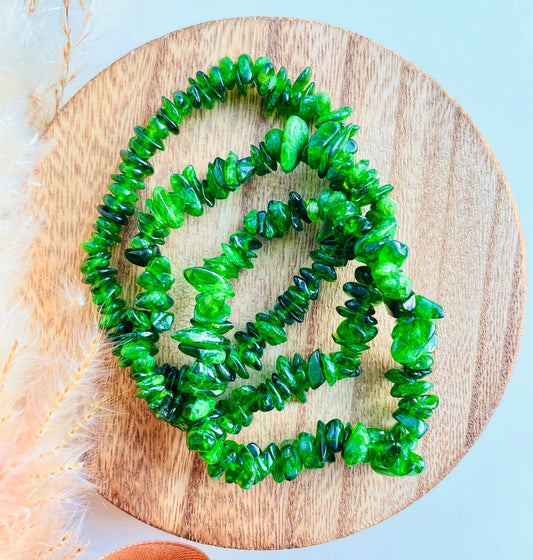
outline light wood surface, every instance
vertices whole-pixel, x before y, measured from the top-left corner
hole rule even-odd
[[[158,108],[161,96],[186,87],[188,77],[217,63],[223,55],[269,55],[277,68],[284,64],[293,78],[309,64],[319,91],[329,91],[334,107],[354,106],[352,121],[362,126],[357,138],[360,158],[369,159],[383,181],[396,185],[393,195],[399,203],[397,238],[411,247],[406,271],[414,278],[414,290],[443,304],[448,316],[438,324],[439,344],[432,381],[442,402],[419,449],[428,464],[421,476],[398,479],[376,475],[367,464],[349,468],[340,461],[320,471],[305,471],[296,481],[277,485],[270,478],[248,491],[208,478],[203,462],[186,448],[184,434],[152,417],[144,402],[134,398],[135,389],[127,373],[109,362],[114,371],[108,388],[109,400],[90,467],[102,495],[135,517],[166,531],[198,542],[245,549],[270,549],[308,546],[350,535],[388,518],[424,495],[453,468],[481,433],[503,394],[517,354],[524,316],[526,267],[523,237],[511,192],[494,154],[463,109],[432,79],[402,57],[359,35],[319,23],[288,19],[250,18],[208,23],[178,31],[134,50],[98,75],[67,104],[47,131],[52,147],[36,174],[42,185],[35,193],[34,210],[44,224],[33,253],[34,265],[26,293],[36,303],[35,319],[52,353],[75,347],[77,329],[95,319],[90,303],[67,322],[58,319],[62,281],[76,286],[82,254],[78,244],[90,235],[98,204],[119,162],[119,150],[126,147],[135,125],[143,123]],[[311,392],[307,405],[290,403],[282,413],[257,414],[253,425],[239,436],[241,441],[256,441],[259,445],[294,437],[302,430],[312,430],[318,419],[362,420],[370,426],[389,426],[395,404],[382,373],[392,365],[389,349],[390,319],[380,311],[383,328],[364,360],[362,376]],[[242,217],[250,208],[264,209],[270,199],[286,200],[291,189],[309,196],[324,188],[313,172],[302,166],[288,176],[279,173],[254,180],[198,219],[191,217],[162,250],[172,260],[177,279],[173,292],[178,328],[186,325],[193,309],[193,292],[179,271],[220,252],[220,243],[240,227]],[[262,117],[258,97],[254,92],[243,101],[231,95],[226,104],[184,120],[180,135],[167,142],[167,149],[153,158],[156,172],[147,184],[169,186],[168,177],[192,162],[203,177],[208,162],[233,150],[243,157],[279,119]],[[312,228],[266,244],[253,271],[245,271],[234,283],[233,317],[239,328],[258,311],[270,308],[314,247]],[[342,283],[353,277],[354,263],[341,272],[337,283],[324,285],[322,298],[313,305],[304,324],[289,327],[289,342],[265,353],[266,372],[270,370],[277,354],[307,353],[316,348],[334,350],[331,333],[340,320],[334,309],[346,299],[341,290]],[[183,358],[172,341],[164,340],[161,358],[179,364]],[[133,269],[120,259],[122,281],[134,289]]]

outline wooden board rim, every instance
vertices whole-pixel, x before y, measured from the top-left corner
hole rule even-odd
[[[243,18],[232,18],[211,22],[206,22],[169,33],[165,35],[136,48],[115,61],[100,73],[89,81],[84,88],[101,74],[124,62],[137,50],[145,48],[152,43],[156,43],[164,37],[168,38],[192,29],[201,31],[219,23],[229,24],[240,21],[266,23],[271,22],[281,22],[295,24],[303,24],[329,29],[333,27],[345,33],[356,34],[343,28],[308,20],[301,20],[296,18],[245,17]],[[509,184],[499,163],[488,143],[471,118],[457,101],[439,84],[440,89],[444,92],[456,108],[469,123],[484,143],[487,151],[491,156],[497,168],[498,175],[503,178],[503,183],[513,206],[518,230],[521,258],[521,269],[524,279],[526,274],[526,254],[524,237],[517,208]],[[526,294],[524,289],[518,320],[518,334],[510,360],[507,364],[507,368],[505,376],[505,384],[499,387],[499,391],[493,395],[493,403],[491,412],[484,420],[482,428],[465,448],[466,452],[477,439],[485,427],[502,397],[511,375],[517,357],[519,344],[522,336],[525,317]],[[402,60],[402,62],[423,75],[436,84],[437,82],[411,62],[391,50],[369,39],[367,40],[377,45]],[[70,104],[75,103],[79,92],[62,109],[57,118],[61,118],[62,114],[69,110]],[[449,465],[448,469],[442,473],[441,481],[457,464],[462,457],[457,457],[456,463]],[[318,544],[318,542],[309,542],[308,546]],[[398,511],[391,511],[390,515],[394,515]],[[408,506],[418,498],[414,497]]]

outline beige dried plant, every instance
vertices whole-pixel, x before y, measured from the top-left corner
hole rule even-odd
[[[97,412],[102,405],[103,384],[106,376],[105,359],[107,348],[94,327],[77,333],[78,349],[45,361],[41,355],[39,334],[47,328],[47,324],[36,324],[32,317],[31,302],[25,301],[20,289],[28,265],[25,256],[39,229],[39,223],[24,210],[32,188],[31,171],[44,150],[38,136],[60,108],[66,87],[75,77],[72,67],[72,52],[84,38],[91,10],[91,3],[78,3],[75,38],[73,19],[68,0],[61,3],[61,24],[50,17],[54,12],[44,8],[37,0],[10,3],[0,1],[0,17],[7,31],[0,36],[0,113],[0,559],[64,559],[78,557],[86,546],[79,541],[79,527],[91,487],[84,471],[84,460],[90,448]],[[64,314],[77,313],[86,303],[83,293],[60,281],[57,286],[66,304],[56,312]],[[55,65],[50,66],[50,50],[57,52]]]

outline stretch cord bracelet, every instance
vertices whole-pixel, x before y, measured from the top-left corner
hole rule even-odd
[[[129,140],[129,151],[121,151],[122,162],[100,207],[92,238],[81,244],[88,255],[81,269],[101,314],[100,327],[107,332],[122,367],[129,367],[142,397],[156,416],[187,432],[187,445],[207,462],[209,475],[248,488],[270,474],[277,482],[294,479],[304,469],[320,468],[340,453],[348,465],[367,461],[375,471],[388,475],[418,474],[424,467],[424,460],[414,452],[438,400],[425,377],[430,373],[437,341],[434,320],[443,317],[442,307],[412,291],[412,281],[400,269],[407,256],[407,247],[394,239],[396,203],[389,197],[392,185],[382,185],[367,161],[354,162],[357,147],[352,138],[359,128],[343,122],[353,111],[346,107],[331,112],[327,93],[315,94],[309,67],[291,84],[284,67],[277,72],[268,58],[262,56],[254,63],[248,55],[241,55],[235,64],[226,56],[206,74],[199,71],[185,92],[177,90],[172,101],[163,96],[161,109]],[[182,118],[203,107],[212,109],[216,101],[225,102],[227,92],[235,87],[243,97],[252,85],[263,98],[263,110],[288,116],[283,131],[273,128],[245,159],[231,152],[226,160],[217,157],[208,167],[206,178],[200,181],[192,165],[170,178],[171,192],[158,185],[146,202],[147,212],[137,212],[138,230],[125,254],[129,261],[143,269],[136,281],[144,290],[135,297],[134,306],[128,307],[110,262],[113,245],[122,242],[121,231],[135,211],[145,177],[154,173],[149,158],[164,148],[163,141],[170,133],[178,134]],[[181,351],[195,359],[191,366],[157,365],[159,335],[173,327],[172,300],[167,293],[174,282],[169,260],[159,251],[171,229],[182,227],[184,215],[199,216],[218,199],[225,199],[254,175],[263,176],[280,167],[289,174],[302,161],[328,181],[328,187],[317,198],[305,201],[294,191],[287,202],[271,201],[266,211],[253,210],[243,219],[243,228],[222,245],[223,254],[184,271],[185,279],[198,290],[191,326],[171,334]],[[367,428],[361,423],[344,425],[339,419],[318,423],[315,436],[304,432],[278,446],[274,442],[262,450],[254,443],[243,445],[226,438],[251,424],[255,411],[282,410],[290,398],[305,402],[307,390],[360,374],[361,355],[378,332],[374,306],[383,301],[397,322],[392,332],[392,358],[404,367],[389,370],[385,375],[393,384],[391,394],[400,399],[392,428]],[[233,329],[227,300],[235,295],[229,279],[236,278],[242,268],[251,268],[264,239],[281,238],[291,229],[302,231],[309,222],[321,222],[316,249],[310,252],[312,267],[303,267],[270,311],[260,313],[234,336],[234,346],[225,335]],[[355,270],[355,282],[347,282],[342,289],[352,298],[336,309],[343,319],[333,337],[341,349],[328,355],[317,348],[306,360],[300,355],[277,357],[275,372],[262,383],[234,388],[226,398],[228,384],[238,377],[249,378],[249,369],[262,370],[261,358],[266,344],[276,345],[286,341],[285,325],[303,321],[311,301],[319,298],[321,281],[336,281],[336,269],[354,259],[364,264]],[[310,138],[308,123],[316,128]]]

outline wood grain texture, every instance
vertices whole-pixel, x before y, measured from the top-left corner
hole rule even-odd
[[[291,19],[247,18],[208,23],[178,31],[136,49],[99,74],[66,105],[46,133],[53,146],[37,172],[41,186],[34,199],[34,212],[43,220],[43,229],[33,249],[34,266],[25,291],[35,304],[35,319],[51,352],[75,347],[77,330],[95,319],[90,303],[66,321],[55,313],[62,301],[61,282],[77,283],[82,255],[78,244],[90,235],[98,204],[136,124],[142,123],[159,107],[160,97],[186,86],[188,77],[207,69],[225,55],[235,57],[242,52],[270,56],[277,68],[284,64],[293,78],[309,64],[319,91],[329,91],[334,106],[354,106],[352,121],[360,124],[359,155],[378,169],[382,181],[394,184],[399,207],[397,238],[411,247],[406,271],[413,277],[415,290],[443,304],[448,316],[437,326],[440,340],[432,382],[442,402],[420,447],[428,466],[420,476],[397,479],[377,475],[366,465],[347,468],[341,460],[318,472],[304,472],[295,482],[276,485],[270,478],[248,491],[208,478],[203,463],[186,448],[184,434],[152,417],[144,402],[134,398],[134,387],[126,372],[109,363],[115,371],[108,389],[109,399],[91,468],[101,493],[119,507],[147,523],[197,542],[244,549],[270,549],[308,546],[350,535],[388,518],[425,494],[453,468],[481,433],[503,394],[517,354],[524,316],[526,267],[523,237],[510,189],[493,153],[466,113],[437,83],[405,59],[362,36],[323,24]],[[390,365],[390,319],[380,311],[382,330],[364,359],[362,377],[312,392],[306,405],[290,403],[282,413],[257,414],[254,424],[240,435],[241,441],[256,441],[259,445],[296,436],[300,430],[312,430],[318,419],[363,420],[367,425],[388,426],[395,403],[383,374]],[[310,196],[324,187],[312,172],[302,166],[288,176],[279,173],[252,180],[236,194],[173,234],[162,252],[171,258],[178,279],[173,292],[178,328],[187,324],[193,308],[193,292],[178,271],[220,252],[220,243],[240,227],[242,217],[250,208],[264,209],[270,199],[286,200],[291,189]],[[242,101],[231,95],[226,105],[194,115],[183,123],[181,134],[167,142],[167,149],[153,158],[156,173],[148,182],[148,193],[155,184],[168,185],[168,176],[192,162],[203,176],[208,162],[233,150],[243,157],[279,119],[263,117],[256,93]],[[254,271],[245,271],[235,283],[234,319],[239,328],[258,311],[268,309],[308,258],[314,234],[313,228],[265,245]],[[353,263],[339,274],[339,283],[325,285],[321,299],[313,305],[304,324],[290,326],[288,343],[266,352],[267,372],[278,354],[335,348],[330,336],[339,320],[334,307],[344,301],[340,285],[353,276]],[[183,358],[167,338],[163,345],[161,358],[173,362]],[[118,257],[122,279],[134,293],[134,271]]]

